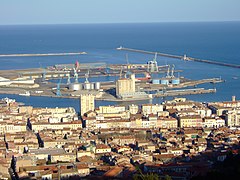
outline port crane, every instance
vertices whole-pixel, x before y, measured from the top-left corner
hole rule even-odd
[[[153,60],[152,61],[148,61],[148,72],[153,73],[154,72],[158,72],[157,56],[158,53],[156,52]]]
[[[126,53],[126,57],[127,67],[126,76],[128,76],[132,74],[131,70],[130,72],[131,66],[129,63],[128,57],[128,53]]]
[[[173,63],[171,73],[171,77],[174,78],[175,76],[174,75],[175,65]]]
[[[110,68],[108,64],[106,66],[106,73],[108,76],[110,72]]]
[[[42,75],[42,82],[46,82],[46,69],[44,67]]]
[[[43,71],[42,74],[42,80],[40,81],[45,82],[46,82],[46,75],[47,73],[45,68],[43,68],[41,62],[39,62],[40,69]],[[31,78],[32,80],[32,77]]]
[[[74,71],[75,83],[78,83],[78,76],[77,69],[75,68],[73,68]]]
[[[88,81],[89,75],[89,68],[88,71],[85,75],[85,83],[89,83],[89,79]]]
[[[56,97],[57,96],[62,96],[60,88],[61,83],[62,79],[60,79],[57,85]]]
[[[71,84],[71,81],[70,74],[67,74],[67,85]]]

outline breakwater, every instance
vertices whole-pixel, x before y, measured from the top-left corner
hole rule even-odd
[[[183,56],[177,55],[168,54],[159,52],[154,52],[142,50],[135,49],[122,47],[120,47],[116,49],[119,50],[134,52],[148,54],[156,54],[164,57],[175,58],[184,60],[188,61],[192,61],[211,64],[217,65],[230,67],[235,68],[240,68],[240,65],[235,64],[231,64],[217,61],[201,59],[197,58]]]
[[[36,56],[34,57],[41,56],[68,56],[75,55],[88,54],[85,52],[70,52],[68,53],[48,53],[40,54],[42,53],[32,54],[0,54],[0,57],[32,57]]]

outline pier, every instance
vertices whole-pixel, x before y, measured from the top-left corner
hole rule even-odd
[[[180,59],[188,61],[192,61],[211,64],[217,65],[230,67],[235,68],[240,68],[240,65],[235,64],[231,64],[227,63],[214,61],[210,60],[201,59],[197,58],[189,57],[177,55],[168,54],[164,53],[148,51],[135,49],[130,48],[126,48],[121,46],[122,47],[117,48],[117,50],[119,50],[133,52],[148,54],[156,54],[165,57]]]
[[[47,56],[66,56],[77,55],[88,54],[85,52],[70,52],[68,53],[48,53],[40,54],[42,53],[34,54],[0,54],[0,57],[32,57]]]
[[[186,89],[176,90],[172,90],[164,92],[159,92],[155,94],[153,94],[153,96],[158,97],[176,96],[187,95],[201,94],[210,93],[216,93],[216,89],[208,89],[200,88],[197,88],[193,89]]]

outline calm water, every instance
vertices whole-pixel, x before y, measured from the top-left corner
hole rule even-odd
[[[45,66],[64,63],[73,63],[77,60],[80,62],[96,62],[119,63],[125,63],[125,52],[114,50],[121,45],[125,47],[154,51],[179,55],[187,54],[188,56],[236,64],[240,64],[240,22],[224,22],[222,23],[164,23],[142,24],[99,24],[95,25],[91,24],[75,25],[47,25],[25,26],[0,26],[0,54],[31,53],[71,52],[87,51],[87,55],[72,56],[40,57],[24,57],[0,58],[0,69],[16,69]],[[175,64],[176,68],[185,71],[179,75],[189,78],[194,79],[217,77],[221,77],[227,81],[221,84],[216,85],[217,90],[217,94],[211,94],[186,96],[194,100],[201,101],[217,101],[230,100],[233,94],[240,98],[240,69],[219,66],[194,62],[184,62],[177,59],[158,57],[158,65]],[[71,99],[69,100],[64,99],[48,98],[10,96],[20,101],[36,106],[60,107],[67,106],[72,106],[79,110],[79,101]],[[145,63],[154,56],[134,53],[128,53],[130,63]],[[154,99],[153,103],[160,102],[162,99]],[[97,102],[97,105],[107,104],[105,102]],[[200,86],[212,88],[212,85]],[[0,95],[0,97],[6,97],[6,95]],[[238,77],[238,79],[233,79],[233,77]]]

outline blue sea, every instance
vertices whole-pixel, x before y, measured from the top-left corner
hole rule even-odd
[[[126,63],[125,56],[126,52],[122,51],[117,51],[116,48],[120,46],[158,52],[180,55],[186,54],[191,57],[235,64],[240,64],[240,22],[202,22],[192,23],[152,23],[120,24],[85,24],[63,25],[22,25],[0,26],[0,54],[37,53],[79,52],[84,51],[89,53],[85,55],[69,56],[28,57],[0,57],[0,70],[44,67],[64,63],[74,63],[77,59],[80,63],[89,62]],[[193,95],[185,97],[193,100],[209,102],[210,101],[222,101],[231,100],[231,96],[234,95],[240,100],[240,69],[215,65],[193,62],[188,62],[177,59],[163,57],[159,56],[157,59],[159,65],[174,64],[176,69],[183,70],[179,75],[191,79],[195,79],[219,77],[227,81],[221,84],[200,86],[198,87],[217,88],[217,93],[213,94]],[[79,110],[79,101],[74,99],[66,99],[35,97],[22,97],[14,95],[0,95],[0,98],[8,96],[29,105],[37,107],[59,107],[72,106]],[[153,58],[153,55],[134,53],[128,52],[129,63],[146,63]],[[116,104],[113,102],[108,102],[98,101],[96,105]],[[163,100],[160,98],[150,101],[150,103],[158,103]],[[133,103],[148,103],[148,101],[132,102]],[[91,80],[96,81],[96,78]]]

